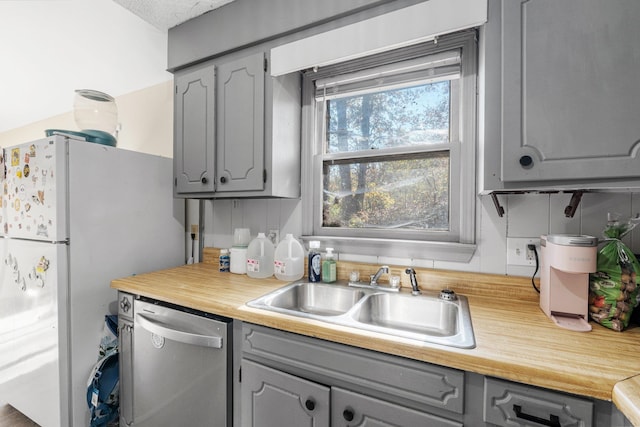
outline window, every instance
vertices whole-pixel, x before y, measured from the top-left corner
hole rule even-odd
[[[348,62],[307,71],[305,75],[305,140],[303,155],[308,164],[303,173],[303,201],[305,234],[319,237],[344,251],[363,252],[355,248],[358,244],[376,248],[374,253],[435,259],[453,259],[448,255],[441,257],[444,242],[467,246],[462,252],[468,253],[474,240],[475,202],[475,181],[476,65],[475,32],[471,31],[440,38],[437,43],[431,42]],[[450,245],[445,253],[460,251]]]

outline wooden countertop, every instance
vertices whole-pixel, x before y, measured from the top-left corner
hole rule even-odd
[[[537,295],[526,278],[460,272],[425,270],[417,273],[421,288],[437,290],[448,287],[468,298],[476,341],[475,349],[459,349],[428,344],[419,344],[403,339],[247,307],[245,303],[287,284],[275,279],[252,279],[247,276],[218,272],[215,265],[195,264],[113,280],[111,286],[117,289],[265,326],[468,371],[575,394],[611,401],[636,425],[640,425],[640,328],[633,325],[622,333],[613,331],[592,322],[593,330],[587,333],[573,332],[555,326],[539,308]]]

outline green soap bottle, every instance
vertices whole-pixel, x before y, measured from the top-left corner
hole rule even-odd
[[[331,283],[336,281],[337,276],[336,271],[336,266],[337,267],[333,252],[333,248],[327,248],[324,260],[322,262],[322,281],[326,283]]]

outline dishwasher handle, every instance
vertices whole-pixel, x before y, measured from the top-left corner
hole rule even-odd
[[[119,321],[119,334],[118,338],[120,353],[120,365],[119,369],[120,379],[120,394],[119,398],[120,402],[120,426],[131,426],[133,423],[133,348],[133,325],[130,321],[126,321],[121,318]]]
[[[187,344],[203,347],[207,347],[221,349],[223,346],[222,337],[189,332],[174,329],[153,320],[141,314],[135,314],[135,324],[140,326],[150,332],[171,340]]]

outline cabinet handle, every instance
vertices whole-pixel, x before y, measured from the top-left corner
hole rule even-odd
[[[208,180],[206,177],[202,177],[201,179],[201,183],[203,184],[207,184]]]
[[[347,422],[353,421],[355,415],[353,410],[349,408],[348,408],[343,411],[343,417]]]
[[[309,411],[313,411],[315,408],[315,401],[312,399],[307,399],[305,402],[305,406]]]
[[[528,155],[524,155],[520,157],[519,161],[520,165],[524,168],[530,168],[532,167],[534,162],[532,157]]]
[[[552,427],[561,427],[560,421],[558,416],[551,414],[549,416],[549,420],[532,415],[524,413],[520,405],[513,404],[513,409],[517,418],[519,418],[537,423],[541,425]]]
[[[223,176],[220,178],[220,182],[224,184],[225,182],[226,184],[227,180],[225,176]]]

